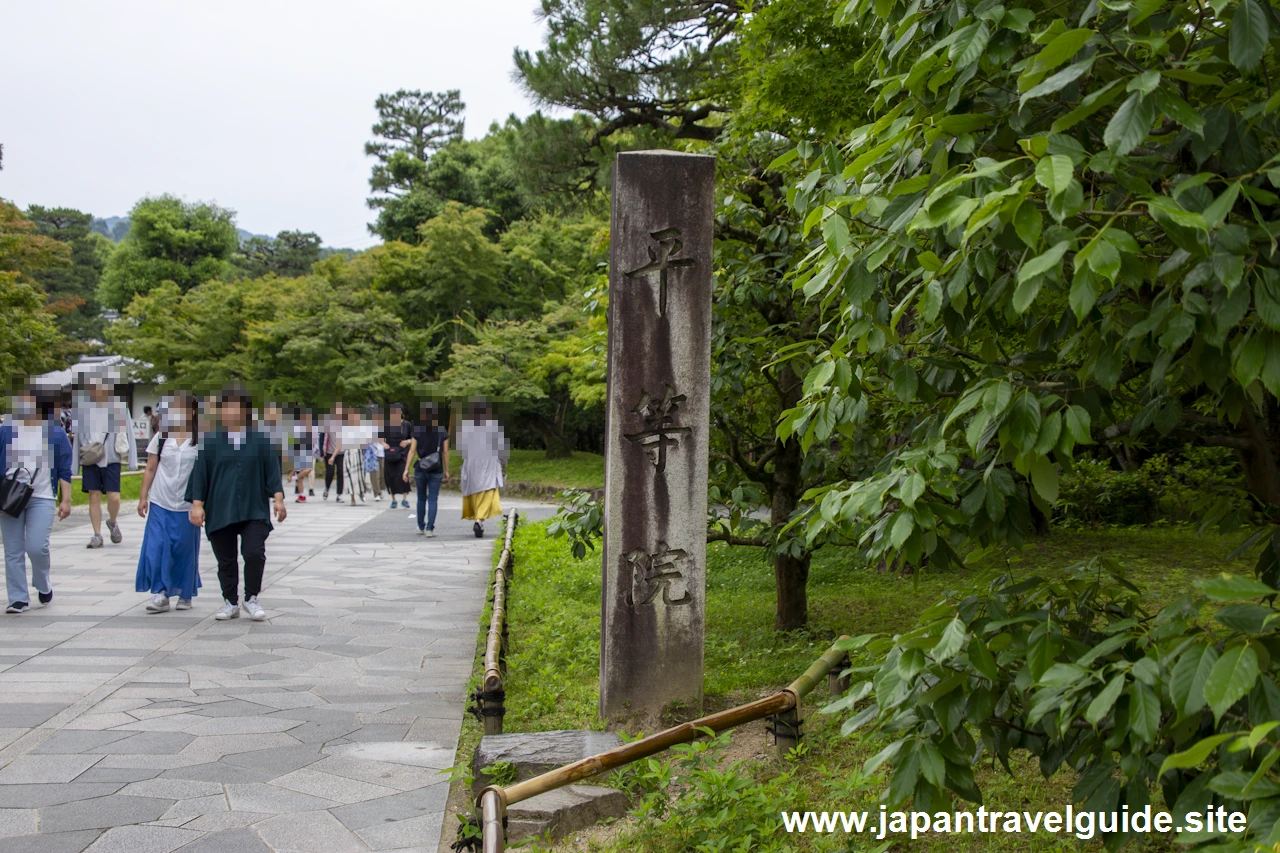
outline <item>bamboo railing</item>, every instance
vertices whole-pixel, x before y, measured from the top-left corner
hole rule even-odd
[[[718,733],[746,723],[768,717],[773,717],[775,737],[780,749],[795,745],[799,737],[799,709],[802,701],[822,679],[829,677],[834,669],[846,661],[847,652],[834,645],[789,686],[770,696],[694,720],[509,786],[488,786],[481,791],[478,801],[481,814],[482,853],[504,853],[506,847],[505,820],[507,807],[539,795],[621,767],[679,744],[691,742],[705,735],[704,728]],[[837,682],[829,679],[829,689],[835,689]]]
[[[508,583],[514,576],[514,557],[512,547],[513,537],[518,518],[517,510],[512,508],[506,520],[504,544],[493,574],[492,607],[491,619],[486,643],[484,676],[481,689],[473,695],[477,715],[482,719],[486,735],[502,733],[505,710],[505,648],[507,643],[506,596]]]

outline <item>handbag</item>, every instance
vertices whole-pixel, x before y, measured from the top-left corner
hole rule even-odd
[[[124,432],[116,432],[114,435],[114,449],[117,454],[123,458],[127,457],[130,447],[131,440],[128,434]]]
[[[105,447],[103,441],[80,444],[79,451],[80,463],[84,466],[95,466],[105,458]]]
[[[17,472],[26,468],[16,468],[12,474],[0,480],[0,511],[16,518],[21,516],[33,494],[33,485],[29,483],[22,483],[17,480]],[[36,469],[35,473],[31,475],[32,483],[40,469]]]
[[[406,456],[407,450],[399,445],[399,441],[406,440],[404,424],[396,429],[397,437],[391,438],[391,430],[387,431],[389,446],[385,452],[385,459],[389,462],[396,463],[404,461]]]
[[[442,470],[442,458],[440,452],[433,452],[419,458],[417,462],[418,469],[427,474],[440,473]]]

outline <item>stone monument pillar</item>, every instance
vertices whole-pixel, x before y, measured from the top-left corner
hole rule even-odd
[[[633,714],[652,717],[674,701],[698,711],[702,703],[709,415],[714,193],[714,157],[666,151],[620,153],[615,164],[611,234],[601,652],[601,716],[608,718]]]

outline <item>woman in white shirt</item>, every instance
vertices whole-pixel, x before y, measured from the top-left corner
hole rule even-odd
[[[176,610],[189,610],[201,584],[198,568],[200,544],[200,528],[190,523],[188,514],[193,505],[183,498],[198,454],[197,409],[195,398],[180,393],[166,407],[160,431],[153,436],[147,450],[148,459],[141,486],[138,513],[147,520],[136,577],[136,591],[153,593],[146,607],[148,612],[165,612],[170,610],[170,597],[177,597]]]
[[[352,406],[346,413],[346,422],[340,428],[338,448],[329,458],[330,465],[334,463],[335,457],[341,454],[343,459],[345,486],[352,505],[356,505],[357,493],[362,504],[365,500],[365,495],[368,489],[368,479],[364,468],[363,449],[372,431],[362,424],[360,410]]]

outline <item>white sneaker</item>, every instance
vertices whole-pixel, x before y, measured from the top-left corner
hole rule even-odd
[[[155,594],[150,602],[148,602],[145,608],[148,612],[156,613],[169,611],[170,607],[169,598],[163,594]]]
[[[436,534],[434,530],[425,530],[424,535],[428,538],[435,538]]]
[[[245,600],[242,606],[244,610],[253,621],[264,621],[267,617],[265,610],[259,605],[256,596]]]
[[[174,609],[180,611],[188,610],[192,609],[192,603],[191,599],[184,598],[180,598]]]
[[[219,621],[224,621],[232,619],[239,618],[240,613],[240,609],[238,605],[224,601],[224,606],[217,611],[214,618]]]
[[[382,495],[378,495],[374,497],[376,502],[381,502],[382,500]]]

